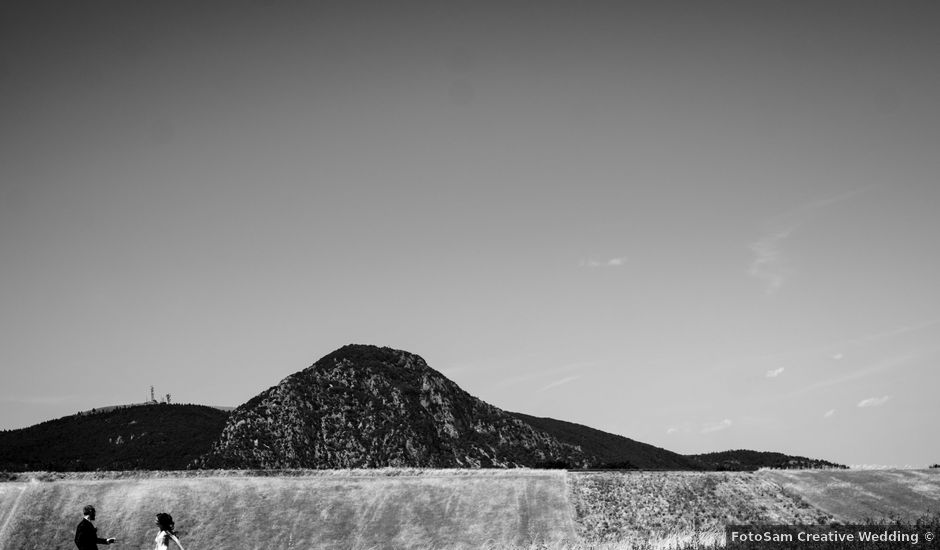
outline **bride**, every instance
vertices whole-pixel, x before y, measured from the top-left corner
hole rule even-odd
[[[184,550],[174,531],[174,522],[172,516],[167,513],[156,514],[156,522],[160,530],[155,539],[155,550],[171,550],[170,543],[172,541],[179,550]]]

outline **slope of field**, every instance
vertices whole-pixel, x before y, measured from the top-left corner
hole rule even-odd
[[[859,522],[869,519],[898,518],[912,520],[929,512],[940,513],[940,470],[766,470],[758,473],[762,478],[777,483],[787,492],[799,496],[814,506],[825,510],[840,522]]]
[[[123,549],[152,548],[155,512],[171,512],[186,548],[292,549],[333,548],[481,548],[484,544],[529,545],[536,540],[549,542],[574,539],[576,530],[568,511],[565,472],[536,471],[385,471],[314,472],[290,476],[207,475],[199,474],[118,476],[62,476],[54,481],[0,482],[0,522],[10,518],[0,542],[2,549],[70,549],[83,504],[96,504],[100,534],[118,538]],[[6,514],[16,505],[15,514]]]
[[[832,520],[830,515],[800,499],[797,495],[786,492],[778,485],[753,473],[737,472],[571,472],[569,478],[579,534],[587,542],[624,542],[632,544],[667,542],[686,544],[691,542],[696,533],[714,535],[711,540],[723,540],[723,529],[726,524],[763,523],[817,523]]]

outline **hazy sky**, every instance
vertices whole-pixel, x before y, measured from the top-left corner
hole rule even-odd
[[[0,428],[17,428],[95,407],[144,401],[151,385],[177,402],[235,406],[346,343],[371,343],[415,352],[472,394],[504,409],[577,422],[684,453],[744,448],[772,450],[854,464],[927,465],[939,461],[940,365],[940,4],[933,2],[540,2],[316,3],[274,0],[241,3],[3,2],[0,10]]]

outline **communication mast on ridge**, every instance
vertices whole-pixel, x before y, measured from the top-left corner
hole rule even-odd
[[[154,391],[154,386],[151,385],[150,388],[150,402],[152,403],[156,403],[156,401]]]

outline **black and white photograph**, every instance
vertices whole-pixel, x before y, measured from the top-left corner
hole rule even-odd
[[[940,510],[940,3],[920,0],[481,1],[169,0],[161,2],[2,0],[0,15],[0,550],[96,549],[149,550],[450,550],[936,548]]]

